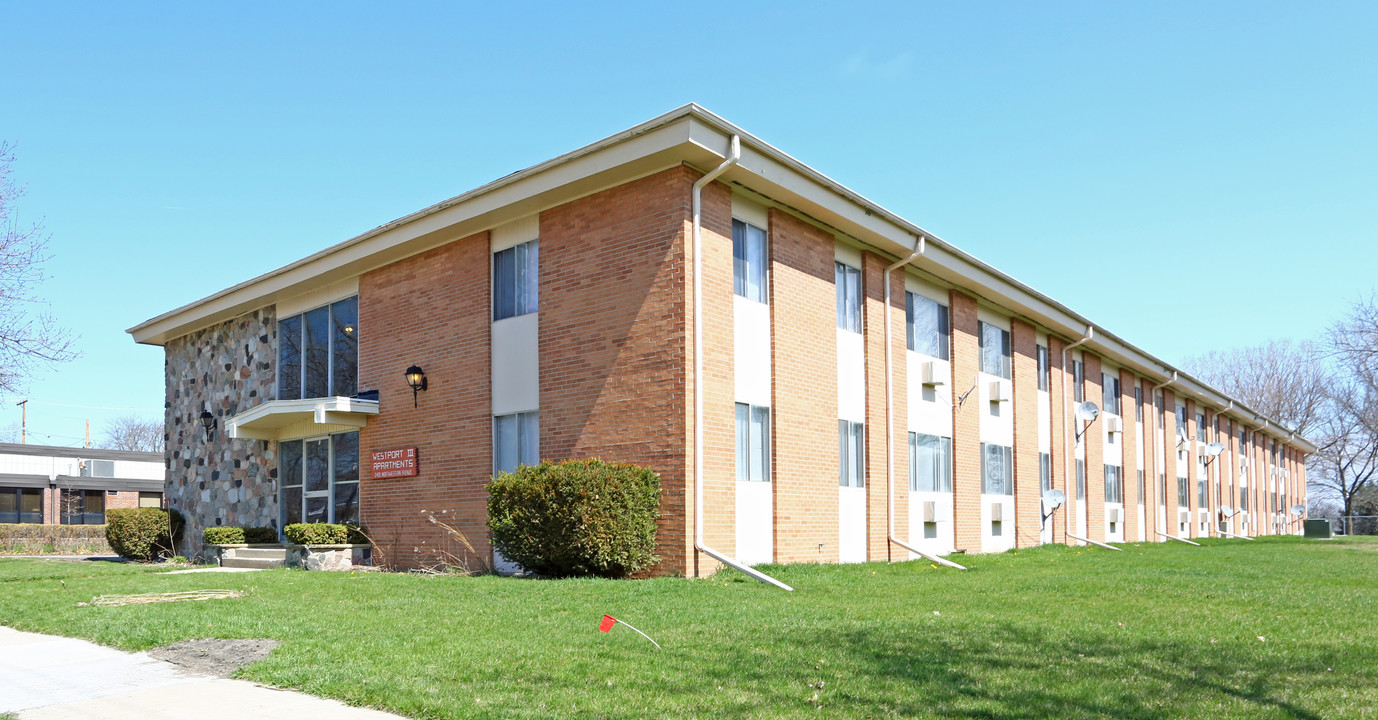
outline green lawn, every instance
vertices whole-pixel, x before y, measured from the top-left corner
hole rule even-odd
[[[936,569],[927,562],[767,568],[798,591],[787,593],[728,572],[713,580],[556,581],[283,571],[167,576],[137,566],[0,559],[0,625],[83,637],[134,650],[200,637],[270,637],[284,641],[267,660],[241,670],[240,677],[418,717],[641,717],[645,716],[1079,718],[1378,718],[1378,542],[1363,537],[1324,542],[1276,537],[1255,542],[1206,540],[1203,545],[1128,545],[1125,552],[1054,547],[969,558],[970,572]],[[76,607],[94,595],[199,589],[248,589],[243,599],[122,607]],[[604,636],[596,628],[605,611],[635,624],[662,643],[662,652],[621,626]]]

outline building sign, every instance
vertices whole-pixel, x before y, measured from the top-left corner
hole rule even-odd
[[[371,478],[380,479],[417,476],[419,471],[417,447],[403,449],[375,451],[371,452]]]

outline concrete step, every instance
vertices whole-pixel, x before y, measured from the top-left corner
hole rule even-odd
[[[259,569],[263,569],[281,567],[285,565],[285,559],[245,558],[228,558],[221,561],[221,567],[226,568]]]
[[[279,547],[269,547],[265,548],[238,548],[234,549],[234,556],[238,558],[251,559],[285,560],[286,556],[286,549]]]

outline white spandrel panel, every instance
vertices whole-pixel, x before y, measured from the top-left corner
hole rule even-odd
[[[737,481],[736,486],[735,534],[737,559],[749,566],[773,562],[773,502],[772,483]]]
[[[534,410],[539,408],[539,367],[538,344],[539,336],[538,313],[529,313],[495,322],[491,325],[492,359],[492,414],[497,415]]]
[[[1013,437],[1014,405],[1012,399],[1012,381],[978,371],[978,388],[968,399],[968,406],[974,398],[979,403],[980,435],[980,442],[1013,447]],[[992,387],[993,383],[999,383],[1005,400],[993,403]],[[965,387],[959,392],[966,392]]]
[[[838,396],[839,418],[864,424],[866,404],[865,391],[866,386],[865,371],[864,337],[860,334],[836,328],[837,340]]]
[[[771,330],[769,305],[734,295],[734,399],[739,402],[760,406],[771,406]]]
[[[841,563],[866,562],[866,534],[867,530],[866,513],[866,487],[839,487],[839,558]]]
[[[1038,445],[1040,453],[1051,453],[1051,418],[1053,410],[1050,392],[1046,391],[1038,391],[1037,395],[1038,427]]]
[[[907,350],[904,355],[908,403],[908,431],[946,437],[952,437],[951,363]],[[935,375],[942,380],[942,384],[927,386],[921,382],[924,365],[933,364]]]
[[[165,470],[162,462],[147,462],[116,460],[114,467],[114,473],[116,478],[163,480],[165,475]]]

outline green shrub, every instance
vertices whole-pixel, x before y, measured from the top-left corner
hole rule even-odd
[[[278,534],[273,528],[267,527],[243,527],[244,542],[252,544],[270,544],[278,542]]]
[[[245,537],[245,530],[237,527],[223,526],[207,527],[203,532],[203,542],[206,544],[242,544],[246,542]]]
[[[514,473],[501,473],[488,485],[488,523],[495,547],[504,557],[533,572],[556,577],[592,575],[606,577],[622,577],[642,570],[660,561],[654,553],[660,501],[659,477],[652,470],[632,465],[612,464],[596,459],[521,467]]]
[[[167,551],[170,545],[169,532],[172,527],[180,531],[180,513],[170,519],[169,512],[155,508],[138,508],[134,509],[114,509],[106,511],[106,539],[112,550],[124,558],[142,561],[150,561],[163,551]]]
[[[284,528],[284,534],[290,542],[302,545],[324,545],[345,544],[349,536],[349,530],[345,525],[324,523],[300,523],[288,525]]]
[[[367,527],[361,524],[359,525],[346,524],[348,531],[347,543],[352,544],[363,544],[365,545],[372,544],[369,536]]]

